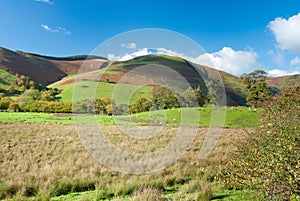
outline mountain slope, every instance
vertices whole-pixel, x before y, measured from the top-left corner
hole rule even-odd
[[[26,75],[39,84],[48,85],[55,82],[60,80],[64,77],[71,74],[76,74],[80,68],[83,63],[85,58],[84,55],[80,57],[64,57],[60,58],[54,57],[43,56],[35,54],[31,54],[18,51],[12,51],[2,47],[0,47],[0,69],[9,71],[12,74]],[[100,64],[107,61],[101,57],[93,59],[97,60],[101,60]],[[94,71],[94,68],[90,69]]]
[[[152,65],[162,65],[170,68],[178,73],[188,81],[192,87],[196,88],[200,85],[203,91],[207,91],[207,86],[206,88],[205,82],[208,78],[217,73],[219,73],[224,83],[225,90],[227,98],[228,105],[245,105],[245,96],[242,92],[244,85],[239,82],[239,78],[237,77],[222,71],[218,71],[214,69],[196,64],[194,64],[182,58],[163,55],[147,55],[145,56],[137,57],[133,59],[127,61],[117,62],[112,63],[108,68],[87,72],[80,74],[76,75],[68,76],[57,82],[49,86],[52,87],[56,87],[60,89],[66,89],[66,96],[70,96],[70,88],[73,88],[76,80],[102,81],[103,82],[108,81],[111,83],[119,83],[122,78],[129,72],[140,66],[148,65],[147,67],[151,68]],[[126,80],[126,84],[144,85],[147,79],[148,78],[142,77],[145,75],[139,75],[139,78]],[[149,71],[147,71],[149,77],[153,77],[152,81],[155,83],[160,83],[159,76],[156,76]],[[170,81],[176,83],[176,78],[170,76]],[[64,91],[62,95],[64,97]]]

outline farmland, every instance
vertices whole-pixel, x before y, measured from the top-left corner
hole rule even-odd
[[[161,171],[147,175],[128,175],[110,170],[97,162],[85,149],[81,143],[73,126],[65,124],[39,123],[11,123],[1,123],[1,143],[0,152],[2,157],[0,166],[1,178],[0,195],[2,199],[12,197],[17,200],[31,199],[44,200],[66,200],[70,199],[85,200],[116,199],[134,199],[146,197],[151,195],[155,198],[163,197],[177,200],[181,198],[187,200],[193,200],[197,197],[206,196],[224,200],[233,198],[242,199],[246,198],[253,199],[255,194],[248,191],[228,191],[224,189],[223,185],[217,182],[214,178],[225,163],[229,161],[236,150],[236,146],[251,129],[246,130],[233,128],[224,129],[215,149],[207,158],[199,160],[198,153],[208,128],[200,128],[197,134],[192,146],[186,154],[173,165]],[[103,129],[107,131],[107,136],[112,142],[119,143],[124,149],[137,150],[145,150],[145,147],[140,147],[144,143],[138,143],[125,137],[115,133],[116,129],[114,125],[105,125]],[[172,136],[166,134],[177,128],[166,127],[161,135],[149,140],[146,149],[155,150],[168,142]]]

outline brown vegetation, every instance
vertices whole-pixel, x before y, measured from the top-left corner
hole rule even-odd
[[[73,126],[71,125],[57,125],[37,123],[0,123],[0,153],[1,157],[0,170],[0,198],[7,198],[17,196],[36,196],[45,198],[70,193],[96,189],[98,198],[129,195],[135,192],[135,195],[139,194],[146,195],[155,188],[154,192],[164,191],[171,186],[182,185],[190,183],[189,191],[200,192],[197,196],[210,192],[210,187],[202,182],[212,182],[216,170],[223,166],[231,157],[232,153],[236,151],[236,144],[240,142],[244,137],[244,131],[237,129],[224,129],[221,137],[215,150],[205,159],[199,161],[198,156],[201,145],[208,128],[200,128],[193,145],[185,155],[174,165],[154,174],[146,175],[128,175],[109,170],[94,160],[81,143]],[[144,153],[158,149],[172,138],[173,128],[166,128],[162,135],[160,135],[148,141],[150,145],[145,150],[145,143],[130,138],[115,131],[118,129],[114,126],[103,126],[108,133],[107,137],[114,143],[128,151]],[[195,185],[198,182],[204,185]],[[183,191],[179,192],[184,197]],[[145,189],[141,190],[142,185]],[[156,143],[158,138],[159,143]]]

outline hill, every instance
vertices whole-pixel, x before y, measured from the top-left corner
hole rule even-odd
[[[204,82],[215,73],[219,73],[224,84],[228,105],[245,105],[246,101],[243,91],[245,86],[239,81],[239,78],[223,71],[219,71],[208,67],[192,63],[182,58],[178,57],[163,55],[149,55],[137,57],[127,61],[115,62],[111,62],[103,57],[83,55],[79,55],[66,57],[55,57],[9,50],[0,46],[0,67],[1,73],[0,88],[7,89],[10,85],[14,86],[13,80],[16,78],[11,77],[16,74],[28,76],[35,82],[46,86],[56,87],[64,91],[61,95],[62,100],[71,101],[74,85],[77,79],[84,81],[83,86],[92,86],[94,82],[106,82],[104,89],[99,89],[98,95],[101,96],[111,94],[117,84],[114,83],[119,83],[125,74],[140,66],[147,65],[153,66],[158,65],[166,66],[178,73],[188,81],[191,86],[195,88],[200,86],[203,92],[207,92],[207,88]],[[275,91],[286,87],[299,85],[300,75],[291,75],[293,76],[271,77],[267,77],[267,82]],[[126,80],[125,84],[141,86],[151,77],[151,83],[159,83],[163,81],[150,70],[144,75],[139,75],[139,79],[134,79]],[[181,82],[174,77],[165,77],[165,83],[171,80],[176,84]],[[147,93],[150,89],[148,85],[145,90],[140,91],[142,97],[148,97]],[[83,65],[85,68],[84,72],[78,73]],[[134,99],[139,98],[136,94]]]
[[[118,83],[126,73],[134,69],[139,66],[148,65],[162,65],[170,68],[184,77],[190,84],[194,88],[200,86],[203,91],[207,92],[207,88],[204,82],[211,76],[216,73],[219,73],[224,83],[227,100],[228,105],[245,105],[246,101],[245,96],[242,92],[244,85],[239,82],[239,78],[230,74],[207,67],[192,63],[184,59],[177,57],[162,55],[145,55],[147,56],[142,56],[126,61],[112,63],[108,68],[87,72],[75,75],[68,76],[49,86],[51,87],[55,87],[63,90],[62,95],[61,94],[62,100],[71,100],[71,96],[76,80],[82,80],[86,83],[83,85],[87,86],[87,81],[97,81],[101,77],[100,81],[103,82],[107,81],[111,84],[105,89],[110,88],[113,92],[114,88],[114,83]],[[139,75],[139,79],[134,79],[126,80],[126,84],[142,85],[146,82],[147,78],[142,75]],[[154,83],[160,83],[159,76],[153,75],[151,71],[147,71],[147,76],[151,77]],[[96,91],[98,95],[103,94],[103,92]],[[170,77],[173,81],[177,78]],[[146,98],[145,94],[141,95]]]
[[[14,75],[16,74],[28,76],[33,80],[39,84],[48,85],[55,82],[60,80],[64,77],[72,74],[76,74],[84,61],[87,57],[86,55],[82,55],[69,57],[56,57],[44,56],[36,54],[32,54],[18,51],[12,51],[2,47],[0,47],[0,69],[5,70]],[[99,57],[92,57],[90,61],[96,60],[102,62],[102,63],[106,62],[106,59]]]

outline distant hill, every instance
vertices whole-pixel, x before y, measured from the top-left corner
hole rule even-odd
[[[60,80],[68,75],[76,74],[84,61],[87,55],[83,55],[68,57],[52,57],[35,54],[26,53],[18,51],[12,51],[2,47],[0,47],[0,69],[6,70],[12,74],[24,75],[29,77],[36,82],[40,84],[47,85],[55,82]],[[95,59],[103,61],[103,64],[107,60],[102,57],[93,57],[92,60]]]
[[[207,78],[215,73],[219,73],[224,84],[228,105],[246,105],[246,100],[244,92],[245,86],[240,82],[239,78],[231,74],[208,67],[192,63],[182,58],[178,57],[163,55],[149,55],[137,57],[127,61],[115,62],[111,62],[103,57],[83,55],[79,55],[67,57],[55,57],[9,50],[0,46],[0,72],[0,87],[5,89],[10,85],[14,85],[13,80],[15,74],[24,75],[29,77],[37,83],[52,87],[56,87],[63,90],[62,96],[64,96],[64,91],[68,94],[64,100],[71,100],[73,86],[78,78],[85,81],[90,82],[100,81],[110,83],[106,85],[112,91],[114,87],[114,83],[118,83],[123,77],[127,73],[136,67],[146,65],[161,65],[166,66],[177,72],[187,80],[193,88],[200,86],[203,92],[207,92],[207,88],[205,82]],[[275,91],[290,86],[296,86],[300,84],[300,75],[291,75],[293,76],[272,77],[268,77],[267,82]],[[146,74],[136,79],[127,80],[125,84],[142,85],[147,78]],[[153,83],[157,83],[161,81],[159,77],[153,76]],[[110,94],[109,89],[104,92],[100,92],[97,94]],[[147,97],[146,91],[149,91],[148,87],[143,93],[143,97]],[[85,70],[78,73],[83,65]],[[177,83],[173,76],[171,79]],[[154,73],[149,70],[148,74]],[[199,72],[201,76],[197,76]]]
[[[202,91],[207,91],[207,88],[205,84],[205,80],[210,76],[215,73],[220,73],[222,79],[224,83],[225,90],[227,98],[228,105],[245,105],[246,101],[245,96],[242,91],[245,86],[239,82],[239,78],[237,77],[222,71],[218,71],[214,69],[196,64],[194,64],[186,60],[179,57],[168,56],[164,55],[147,55],[145,56],[141,56],[127,61],[117,62],[112,63],[108,68],[92,71],[84,73],[74,76],[75,75],[68,76],[50,86],[65,90],[66,97],[70,97],[70,92],[73,88],[73,84],[75,83],[76,79],[93,81],[99,81],[98,78],[101,77],[102,82],[108,81],[111,83],[118,83],[121,78],[128,72],[136,67],[146,65],[153,65],[157,64],[169,67],[174,70],[180,74],[195,88],[201,85]],[[138,79],[127,80],[127,84],[132,84],[141,85],[145,83],[144,78],[140,76]],[[159,82],[159,80],[152,80],[155,82]],[[173,82],[175,77],[172,77]],[[159,79],[159,76],[156,77]],[[200,73],[200,77],[198,73]]]

